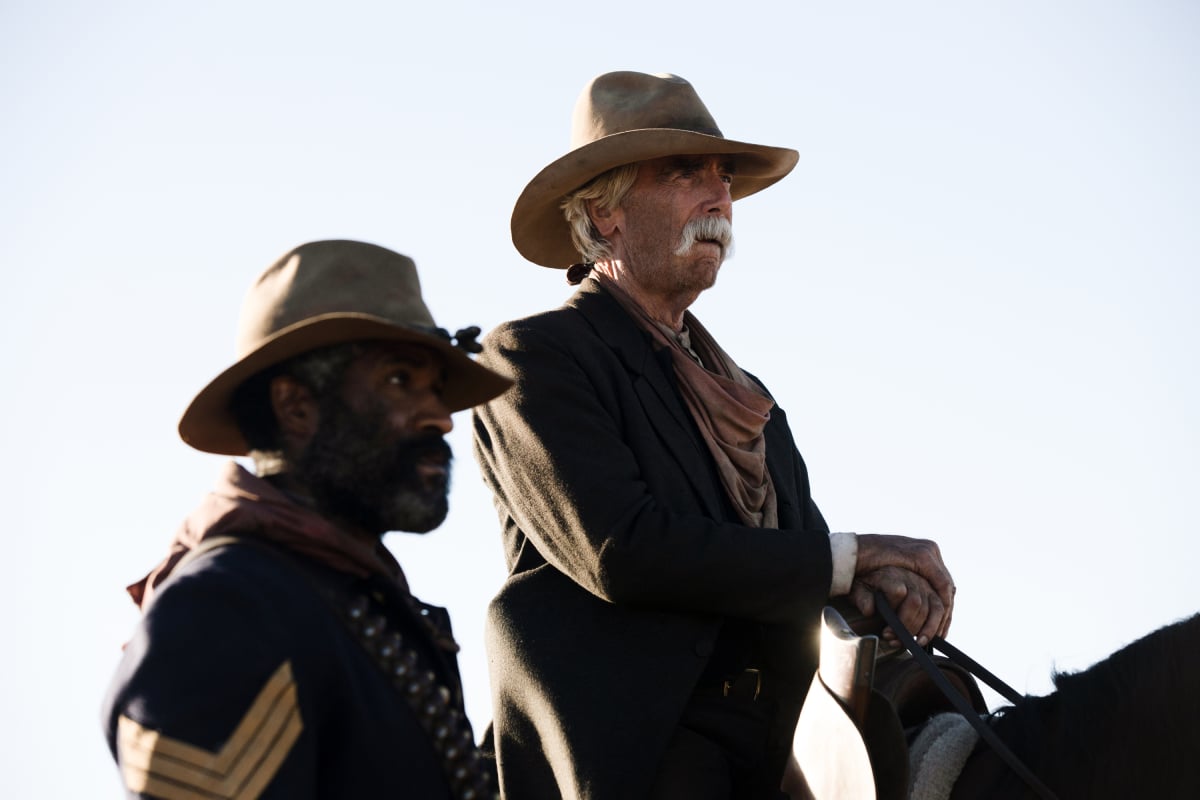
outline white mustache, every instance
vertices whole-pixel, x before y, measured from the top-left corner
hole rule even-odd
[[[715,216],[703,216],[692,219],[687,223],[682,231],[679,244],[673,253],[678,256],[682,256],[689,252],[696,243],[704,241],[717,242],[722,248],[724,258],[732,255],[733,245],[732,223],[727,218]]]

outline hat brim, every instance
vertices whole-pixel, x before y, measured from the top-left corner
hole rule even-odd
[[[305,352],[329,345],[372,340],[411,342],[430,348],[442,356],[445,370],[444,401],[451,412],[469,408],[495,397],[512,385],[511,379],[477,364],[467,354],[445,339],[416,328],[404,327],[372,315],[337,313],[314,317],[279,331],[212,380],[193,400],[181,418],[178,427],[179,434],[188,445],[205,452],[228,455],[246,455],[248,447],[238,427],[231,408],[232,395],[242,383],[262,370]]]
[[[528,260],[545,267],[563,269],[580,260],[560,205],[564,197],[610,169],[639,161],[675,155],[733,155],[737,168],[730,191],[734,200],[756,193],[785,177],[794,167],[799,157],[795,150],[746,143],[691,131],[669,128],[650,128],[626,131],[607,136],[579,147],[548,165],[525,187],[514,208],[511,223],[512,239],[518,251]]]

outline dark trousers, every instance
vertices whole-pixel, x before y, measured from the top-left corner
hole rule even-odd
[[[791,742],[778,741],[781,737],[773,735],[776,703],[764,698],[727,697],[714,693],[693,696],[668,747],[650,796],[651,800],[776,800],[787,797],[779,790],[783,768]]]

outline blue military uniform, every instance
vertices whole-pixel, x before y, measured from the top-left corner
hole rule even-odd
[[[157,591],[125,653],[103,708],[107,736],[131,797],[187,798],[323,798],[390,797],[440,798],[489,796],[486,764],[480,764],[465,717],[453,643],[445,610],[418,603],[393,581],[377,576],[359,578],[287,553],[268,543],[216,547],[184,562]]]

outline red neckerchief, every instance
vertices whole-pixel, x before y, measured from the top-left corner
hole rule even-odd
[[[185,520],[171,542],[168,556],[143,579],[126,588],[137,606],[145,608],[156,588],[162,584],[189,550],[208,539],[229,535],[252,536],[276,543],[339,571],[362,577],[379,574],[397,583],[408,594],[408,586],[400,566],[380,541],[373,544],[347,534],[324,516],[295,502],[269,482],[252,474],[231,460],[218,480],[216,487]]]

